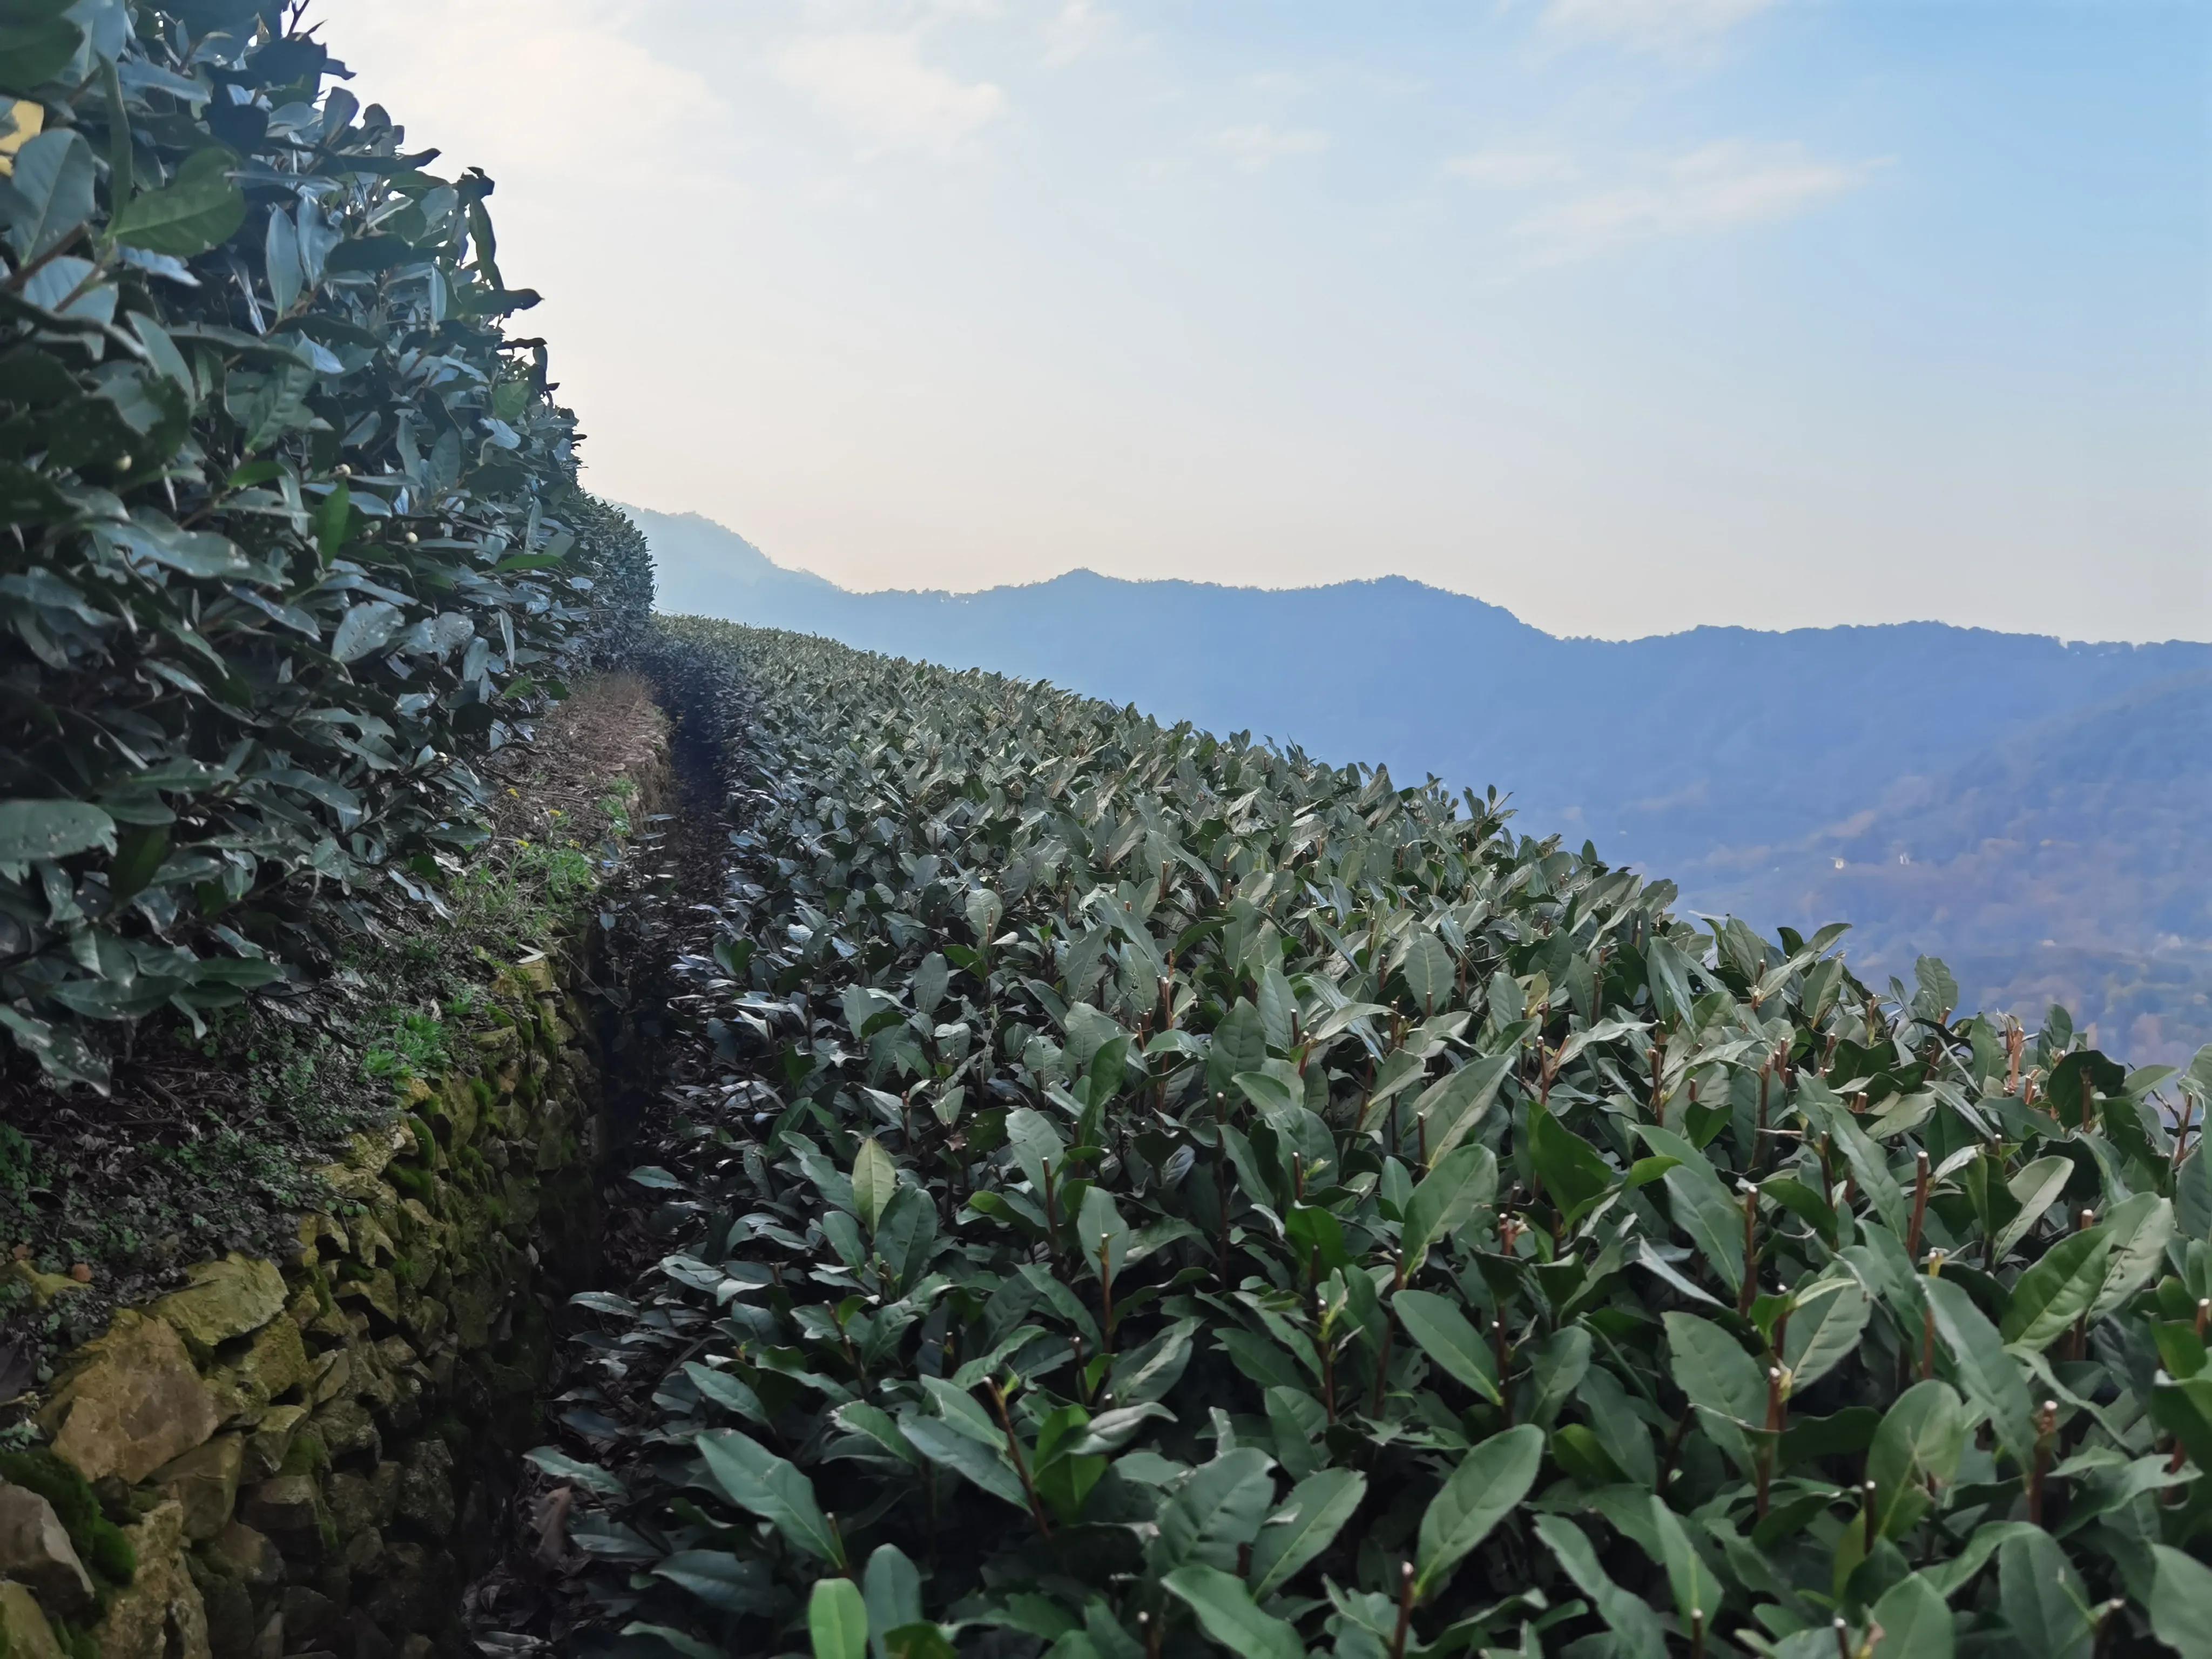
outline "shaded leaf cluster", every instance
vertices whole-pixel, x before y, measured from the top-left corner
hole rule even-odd
[[[347,91],[345,68],[283,7],[26,0],[0,31],[0,1024],[50,1079],[106,1087],[110,1054],[134,1022],[159,1012],[191,1022],[294,975],[385,901],[427,902],[480,835],[481,757],[520,736],[579,660],[620,650],[650,609],[650,564],[634,528],[575,489],[573,418],[551,398],[542,343],[509,335],[505,320],[537,301],[502,278],[482,173],[441,177],[384,110]]]

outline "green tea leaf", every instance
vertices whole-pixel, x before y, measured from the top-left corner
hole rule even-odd
[[[2104,1224],[2113,1239],[2113,1249],[2107,1261],[2106,1277],[2087,1314],[2092,1324],[2115,1313],[2160,1273],[2168,1244],[2176,1233],[2175,1206],[2155,1193],[2141,1193],[2122,1201],[2110,1211]]]
[[[1885,1590],[1871,1609],[1870,1622],[1883,1632],[1877,1650],[1883,1659],[1953,1659],[1955,1648],[1955,1620],[1946,1600],[1923,1574],[1905,1576]]]
[[[1305,1659],[1306,1649],[1291,1626],[1260,1610],[1243,1583],[1230,1573],[1210,1565],[1193,1565],[1176,1569],[1162,1580],[1168,1590],[1189,1607],[1209,1638],[1234,1653],[1250,1656],[1252,1659]]]
[[[1253,1543],[1274,1498],[1273,1486],[1268,1474],[1268,1460],[1255,1448],[1236,1447],[1199,1466],[1160,1509],[1154,1547],[1156,1563],[1162,1568],[1193,1563],[1234,1569],[1242,1547]]]
[[[1431,1015],[1447,1006],[1455,990],[1456,970],[1449,952],[1433,934],[1422,930],[1413,934],[1401,969],[1408,992],[1424,1016]]]
[[[16,198],[30,210],[27,215],[19,213],[9,226],[7,240],[22,265],[50,253],[89,219],[94,212],[96,167],[92,151],[82,135],[69,127],[45,131],[26,141],[15,153],[11,180]]]
[[[1898,1536],[1911,1526],[1927,1507],[1929,1484],[1946,1485],[1954,1478],[1966,1441],[1966,1419],[1962,1402],[1948,1385],[1932,1378],[1909,1388],[1886,1412],[1868,1453],[1867,1475],[1875,1482],[1877,1525],[1883,1536]]]
[[[875,1136],[863,1138],[856,1152],[851,1177],[854,1201],[859,1218],[872,1239],[898,1188],[897,1168]]]
[[[1872,1304],[1856,1279],[1844,1281],[1842,1288],[1822,1295],[1809,1307],[1801,1307],[1791,1317],[1784,1346],[1784,1361],[1793,1395],[1811,1386],[1856,1350],[1869,1319]]]
[[[2006,1189],[2019,1208],[2014,1218],[1996,1232],[1994,1255],[2001,1261],[2059,1197],[2073,1175],[2075,1165],[2069,1158],[2054,1156],[2034,1161],[2021,1169],[2006,1182]]]
[[[1468,1221],[1476,1208],[1495,1198],[1498,1165],[1493,1153],[1481,1146],[1462,1146],[1432,1162],[1429,1174],[1415,1187],[1406,1205],[1401,1236],[1403,1279],[1409,1281],[1418,1274],[1431,1246],[1449,1237]]]
[[[96,849],[112,852],[116,846],[116,823],[107,812],[91,803],[62,799],[18,799],[0,801],[0,863],[59,859]]]
[[[1954,1362],[1959,1385],[1988,1413],[2002,1445],[2023,1468],[2027,1462],[2034,1442],[2033,1403],[2021,1365],[2005,1351],[2001,1336],[1961,1285],[1936,1275],[1922,1281],[1935,1314],[1936,1327]]]
[[[2155,1565],[2149,1607],[2152,1626],[2159,1640],[2186,1659],[2212,1659],[2212,1569],[2177,1548],[2154,1544],[2150,1550]]]
[[[929,1461],[952,1470],[986,1492],[1018,1509],[1028,1510],[1028,1500],[1018,1476],[1001,1452],[954,1428],[940,1419],[919,1418],[908,1419],[902,1426],[908,1441]]]
[[[1656,1494],[1648,1500],[1651,1524],[1660,1547],[1660,1553],[1681,1623],[1687,1629],[1701,1622],[1709,1629],[1723,1601],[1721,1587],[1674,1512]]]
[[[1419,1348],[1450,1376],[1493,1405],[1503,1404],[1494,1355],[1491,1347],[1449,1298],[1428,1292],[1403,1289],[1392,1297],[1392,1310]]]
[[[860,1590],[847,1577],[829,1577],[816,1581],[808,1605],[808,1625],[813,1659],[867,1659],[868,1612]]]
[[[229,239],[243,224],[246,210],[245,197],[230,175],[239,165],[237,156],[221,148],[204,148],[186,156],[168,185],[138,196],[114,216],[107,232],[115,241],[157,253],[188,258],[210,251]]]
[[[2039,1528],[2027,1528],[2007,1538],[1998,1550],[1999,1601],[2012,1640],[2025,1659],[2092,1659],[2097,1635],[2083,1585],[2056,1540]]]
[[[1254,1595],[1261,1599],[1272,1595],[1327,1548],[1361,1503],[1368,1486],[1365,1477],[1355,1470],[1328,1468],[1301,1481],[1261,1528],[1253,1548],[1249,1576]]]
[[[910,1559],[895,1544],[880,1545],[870,1555],[862,1582],[871,1649],[879,1659],[891,1659],[886,1649],[888,1634],[926,1621],[921,1574]]]
[[[845,1565],[843,1547],[816,1501],[811,1482],[794,1466],[739,1432],[724,1430],[702,1434],[696,1441],[713,1482],[732,1504],[771,1522],[793,1547],[842,1570]]]
[[[2108,1228],[2098,1226],[2069,1236],[2053,1247],[2015,1282],[2000,1331],[2005,1343],[2039,1352],[2087,1314],[2104,1285],[2112,1242]]]
[[[1665,1659],[1667,1650],[1663,1631],[1656,1614],[1642,1598],[1623,1589],[1606,1573],[1584,1534],[1570,1520],[1560,1515],[1541,1515],[1534,1521],[1534,1529],[1616,1638],[1624,1659]]]
[[[1416,1595],[1425,1597],[1441,1585],[1452,1571],[1524,1498],[1534,1483],[1543,1456],[1544,1434],[1536,1425],[1523,1424],[1486,1438],[1463,1459],[1425,1510],[1420,1524],[1417,1555]]]
[[[1723,1328],[1696,1316],[1670,1310],[1663,1317],[1674,1380],[1691,1402],[1753,1428],[1764,1425],[1767,1384],[1753,1358]]]
[[[1085,1193],[1076,1225],[1076,1236],[1081,1246],[1085,1265],[1109,1285],[1120,1271],[1127,1255],[1133,1236],[1113,1199],[1103,1188],[1093,1186]]]

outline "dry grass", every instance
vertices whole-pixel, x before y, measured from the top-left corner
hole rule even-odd
[[[499,783],[490,823],[496,841],[531,838],[565,841],[581,829],[604,834],[611,782],[628,779],[635,793],[624,809],[635,822],[659,809],[669,790],[668,720],[644,681],[633,674],[609,674],[577,683],[569,698],[538,722],[535,743],[502,753],[512,761],[491,769]]]

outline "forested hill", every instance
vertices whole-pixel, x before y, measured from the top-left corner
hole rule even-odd
[[[1718,627],[1627,641],[1556,638],[1479,600],[1395,577],[1287,592],[1115,580],[1088,572],[978,593],[849,592],[816,575],[782,568],[737,534],[699,517],[630,509],[656,552],[660,608],[823,634],[867,649],[1035,678],[1218,731],[1248,728],[1331,759],[1379,759],[1407,781],[1426,774],[1511,793],[1529,830],[1554,831],[1680,881],[1691,908],[1730,908],[1765,927],[1850,919],[1861,968],[1909,974],[1915,953],[1945,956],[1976,1004],[2034,1009],[2060,1000],[2137,1062],[2186,1056],[2212,1027],[2212,645],[2082,645],[1929,623],[1768,633]]]

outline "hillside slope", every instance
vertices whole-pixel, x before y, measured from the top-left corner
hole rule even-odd
[[[1674,874],[1692,906],[1732,907],[1762,922],[1852,916],[1857,960],[1909,976],[1914,951],[1940,953],[2010,1000],[2064,994],[2085,1019],[2126,1028],[2141,1057],[2173,1057],[2212,1037],[2211,843],[2185,830],[2212,808],[2212,745],[2203,714],[2212,645],[2087,645],[1930,623],[1771,632],[1721,627],[1626,641],[1556,638],[1482,601],[1394,577],[1288,592],[1117,580],[1087,572],[978,593],[854,592],[773,562],[750,543],[702,517],[630,509],[656,549],[662,607],[826,635],[864,648],[1040,679],[1222,732],[1248,728],[1331,758],[1374,757],[1401,775],[1510,791],[1528,828],[1589,837],[1604,854]]]

